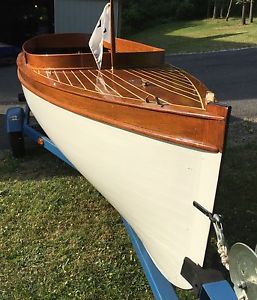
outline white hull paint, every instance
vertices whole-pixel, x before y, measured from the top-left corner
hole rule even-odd
[[[194,200],[198,202],[212,212],[214,203],[221,158],[221,153],[210,153],[156,140],[95,121],[70,112],[47,102],[23,87],[27,101],[33,113],[44,130],[57,146],[82,174],[94,185],[131,225],[143,243],[158,268],[169,281],[181,288],[187,289],[191,286],[181,277],[180,273],[184,257],[189,257],[196,263],[202,265],[204,259],[209,229],[209,221],[192,204]]]

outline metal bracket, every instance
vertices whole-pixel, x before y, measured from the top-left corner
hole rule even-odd
[[[199,265],[195,264],[192,260],[186,257],[183,264],[181,271],[181,275],[190,283],[194,290],[195,294],[199,297],[202,289],[203,284],[207,283],[220,281],[224,280],[223,274],[219,272],[219,271],[211,269],[204,269]]]
[[[195,264],[192,260],[186,257],[182,266],[181,275],[191,284],[196,295],[200,300],[237,300],[234,292],[232,288],[229,284],[224,278],[221,272],[211,269],[204,269],[200,266]]]

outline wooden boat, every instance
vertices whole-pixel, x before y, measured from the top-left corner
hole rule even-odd
[[[203,264],[209,229],[209,220],[193,207],[193,201],[197,201],[207,209],[212,211],[214,203],[228,117],[228,108],[214,103],[212,95],[203,83],[181,69],[164,64],[165,50],[122,39],[116,39],[115,66],[111,68],[111,45],[105,42],[102,70],[98,71],[93,56],[88,48],[89,34],[55,34],[36,37],[26,42],[17,60],[19,77],[29,106],[43,129],[65,155],[84,176],[94,185],[131,225],[140,238],[158,268],[169,281],[182,288],[190,288],[189,284],[179,275],[184,258],[188,257],[198,264]]]

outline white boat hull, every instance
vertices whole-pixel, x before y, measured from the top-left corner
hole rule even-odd
[[[184,258],[189,257],[196,263],[202,265],[204,259],[209,229],[209,220],[193,207],[193,201],[197,201],[211,212],[213,208],[221,158],[221,153],[212,153],[184,147],[150,138],[111,126],[86,118],[56,106],[42,99],[23,87],[28,104],[39,123],[56,145],[81,173],[94,185],[131,225],[143,243],[158,268],[168,280],[177,286],[184,289],[191,288],[187,281],[183,279],[180,273]]]

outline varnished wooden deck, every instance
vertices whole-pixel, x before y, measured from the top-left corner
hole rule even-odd
[[[199,109],[205,109],[205,103],[203,97],[186,72],[173,67],[166,67],[162,68],[134,68],[109,70],[105,69],[100,71],[93,69],[76,69],[52,70],[34,69],[34,72],[58,84],[64,90],[66,85],[81,92],[92,91],[108,96],[137,100],[143,102],[157,102],[162,105],[175,105],[193,107]]]

